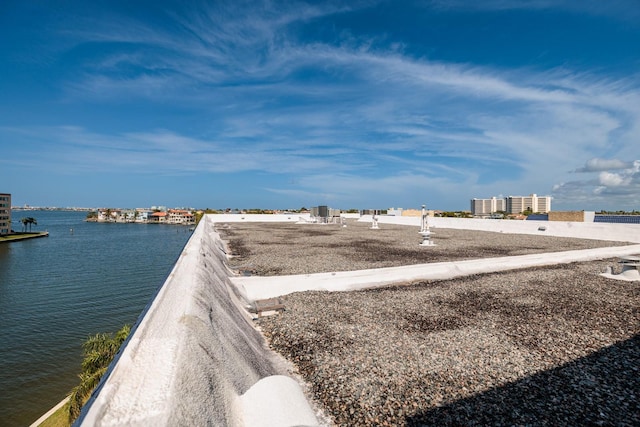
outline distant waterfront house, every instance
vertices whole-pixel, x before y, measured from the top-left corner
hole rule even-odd
[[[132,209],[125,209],[121,210],[117,219],[117,222],[123,222],[128,223],[135,222],[136,214],[136,210]]]
[[[5,235],[11,233],[11,194],[7,193],[0,193],[0,235]]]
[[[149,218],[153,211],[143,208],[137,208],[136,210],[137,214],[135,217],[135,222],[138,223],[145,223],[149,222]]]
[[[116,222],[120,216],[121,212],[120,209],[104,208],[102,208],[98,210],[97,222]]]
[[[97,222],[137,223],[178,224],[190,225],[195,223],[195,216],[191,211],[180,209],[171,209],[167,211],[153,211],[146,208],[127,209],[107,208],[103,208],[97,210]]]
[[[177,209],[169,209],[167,213],[167,223],[172,224],[180,224],[189,225],[195,223],[195,217],[193,213],[187,210]]]
[[[167,216],[168,216],[167,212],[164,212],[160,211],[158,212],[154,212],[150,215],[149,216],[149,223],[167,223]]]

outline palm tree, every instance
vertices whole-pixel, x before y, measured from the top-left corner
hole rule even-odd
[[[31,226],[33,225],[37,225],[37,221],[35,218],[31,217],[26,217],[19,220],[22,222],[23,226],[23,231],[26,232],[27,230],[27,224],[29,227],[29,231],[31,231]]]
[[[71,424],[78,416],[83,406],[86,402],[104,374],[123,343],[129,334],[131,329],[129,325],[125,325],[119,331],[114,334],[101,333],[89,337],[83,345],[84,358],[82,364],[82,371],[79,375],[80,380],[80,384],[73,389],[70,396],[69,419]]]
[[[22,222],[23,226],[23,231],[26,232],[27,230],[27,226],[29,226],[29,231],[31,231],[31,226],[33,225],[37,225],[37,221],[35,218],[31,217],[26,217],[19,220]]]

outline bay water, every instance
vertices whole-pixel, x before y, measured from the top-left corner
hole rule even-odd
[[[86,211],[12,211],[13,228],[17,230],[21,217],[32,217],[38,220],[32,231],[49,231],[49,237],[0,244],[0,424],[4,426],[27,426],[65,397],[77,383],[82,361],[82,344],[89,335],[105,332],[115,332],[125,324],[133,325],[169,274],[191,234],[189,227],[172,225],[99,223],[85,222]]]

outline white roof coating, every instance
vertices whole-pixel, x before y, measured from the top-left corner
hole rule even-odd
[[[245,393],[241,396],[243,419],[245,425],[255,427],[316,425],[318,422],[297,382],[290,377],[279,375],[274,375],[260,380]]]
[[[388,285],[394,283],[410,282],[422,280],[439,280],[475,274],[509,270],[514,269],[567,263],[617,257],[640,253],[640,245],[622,246],[516,256],[457,261],[353,271],[266,277],[253,276],[249,277],[234,277],[230,280],[244,292],[249,300],[265,299],[301,291],[319,290],[328,291],[348,291]]]
[[[624,246],[563,252],[356,271],[273,277],[232,277],[225,264],[226,256],[220,239],[214,228],[215,222],[266,221],[298,222],[301,216],[297,215],[207,215],[197,227],[172,271],[106,376],[82,413],[77,425],[118,426],[155,425],[162,426],[185,425],[253,425],[286,426],[319,424],[298,383],[288,375],[284,362],[268,348],[262,335],[255,329],[245,308],[247,302],[302,290],[316,289],[341,291],[415,280],[442,279],[469,274],[622,256],[640,253],[640,227],[634,225],[544,222],[545,230],[539,231],[540,221],[471,220],[430,218],[430,225],[438,227],[481,229],[499,232],[540,234],[625,241],[639,244]],[[380,216],[380,224],[391,222],[419,226],[420,218]]]
[[[78,425],[105,426],[246,425],[249,420],[275,396],[297,403],[289,408],[286,416],[278,417],[272,414],[273,426],[298,424],[319,425],[305,399],[300,399],[299,384],[276,379],[261,383],[262,379],[287,373],[282,360],[267,348],[264,338],[255,328],[228,281],[229,274],[224,263],[225,255],[220,249],[220,240],[210,221],[205,219],[196,229],[172,271],[142,320],[135,329],[108,376],[103,381],[79,419]]]

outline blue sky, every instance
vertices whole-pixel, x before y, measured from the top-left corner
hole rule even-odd
[[[0,191],[12,193],[14,205],[141,207],[155,205],[224,208],[298,208],[326,204],[335,208],[427,207],[446,210],[469,209],[469,199],[534,193],[553,196],[552,209],[640,209],[640,3],[636,0],[499,0],[469,1],[458,0],[321,2],[267,1],[38,1],[4,0],[0,8]]]

